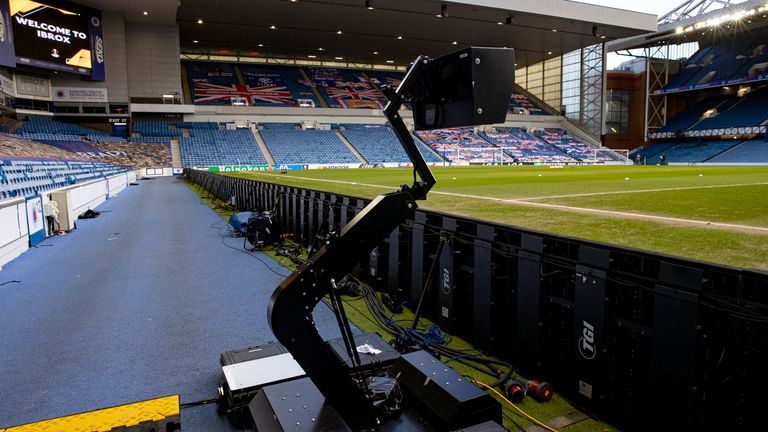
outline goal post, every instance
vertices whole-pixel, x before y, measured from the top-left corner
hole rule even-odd
[[[593,161],[596,163],[602,162],[608,164],[632,164],[632,162],[629,158],[629,150],[625,149],[594,148]]]

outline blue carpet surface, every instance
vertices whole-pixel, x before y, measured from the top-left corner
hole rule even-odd
[[[182,403],[215,397],[220,376],[219,355],[223,351],[266,343],[274,338],[266,320],[267,304],[272,291],[289,272],[264,254],[243,252],[241,239],[230,238],[221,219],[181,182],[172,178],[159,178],[130,187],[98,208],[102,213],[97,219],[79,220],[77,229],[62,237],[50,238],[7,265],[0,273],[0,282],[20,280],[0,287],[0,427],[9,426],[172,394],[180,394]],[[216,414],[214,405],[182,409],[182,426],[185,431],[225,431],[236,430]],[[340,335],[331,311],[322,303],[315,312],[316,325],[325,339]]]

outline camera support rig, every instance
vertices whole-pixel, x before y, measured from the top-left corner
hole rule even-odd
[[[417,130],[503,122],[506,116],[507,102],[512,89],[514,56],[513,50],[488,48],[470,48],[435,59],[419,56],[396,90],[385,88],[383,92],[389,101],[384,112],[413,165],[414,181],[411,186],[403,185],[398,191],[378,196],[342,229],[338,238],[321,248],[303,265],[281,282],[271,297],[268,309],[268,320],[278,341],[286,347],[329,403],[353,430],[375,429],[380,423],[378,414],[367,394],[367,389],[351,377],[348,370],[318,333],[312,315],[314,309],[324,296],[332,292],[334,283],[350,272],[356,264],[355,258],[367,254],[399,225],[414,216],[417,200],[424,200],[436,180],[399,113],[399,109],[407,102],[412,103]],[[349,335],[348,322],[340,320],[343,334]],[[489,78],[495,78],[497,82],[485,85]],[[500,82],[499,76],[509,80]]]

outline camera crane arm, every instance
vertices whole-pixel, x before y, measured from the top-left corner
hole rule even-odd
[[[384,93],[389,100],[384,112],[414,166],[414,184],[410,187],[403,185],[399,191],[378,196],[342,229],[338,238],[320,249],[292,274],[282,281],[271,297],[268,312],[268,320],[276,337],[290,352],[328,401],[354,431],[375,428],[379,422],[377,413],[361,384],[355,381],[333,351],[318,333],[313,321],[312,312],[321,299],[332,291],[332,280],[340,280],[357,265],[356,257],[365,255],[376,246],[398,226],[407,219],[412,218],[417,207],[415,200],[424,199],[436,180],[398,112],[400,108],[410,96],[410,92],[429,60],[420,56],[406,75],[397,90],[386,89]]]
[[[418,57],[396,90],[385,87],[383,91],[389,101],[384,112],[414,167],[414,182],[411,186],[403,185],[398,191],[378,196],[342,229],[338,238],[322,247],[303,265],[284,280],[273,293],[268,308],[268,320],[276,337],[290,352],[331,406],[335,408],[350,428],[357,431],[375,428],[379,423],[378,414],[367,394],[365,384],[356,381],[328,344],[321,338],[313,322],[312,312],[321,299],[333,290],[333,280],[340,280],[359,263],[359,257],[365,256],[403,222],[414,217],[416,201],[425,199],[436,180],[398,111],[406,101],[411,103],[416,129],[432,129],[504,122],[514,79],[514,52],[510,49],[473,47],[433,59]],[[349,325],[342,321],[343,333]]]

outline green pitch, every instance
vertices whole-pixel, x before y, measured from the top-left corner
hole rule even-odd
[[[470,167],[437,167],[433,169],[438,181],[428,200],[418,203],[424,208],[521,227],[735,266],[768,270],[768,167],[581,166],[557,168],[542,166],[476,166]],[[268,172],[236,173],[232,175],[368,198],[397,189],[398,185],[412,182],[411,169],[350,169],[335,170],[292,171],[286,174]]]

